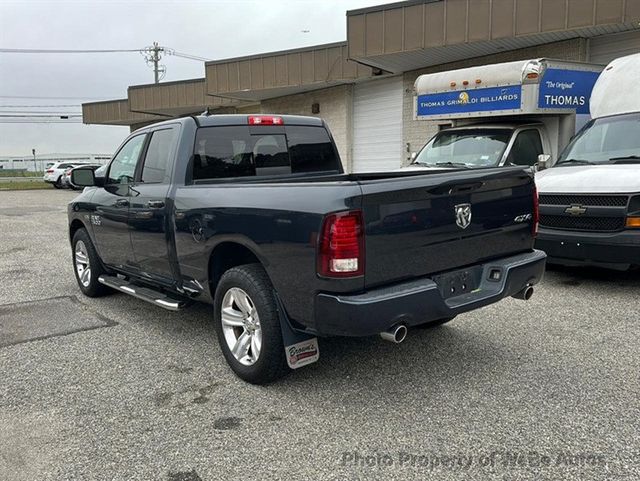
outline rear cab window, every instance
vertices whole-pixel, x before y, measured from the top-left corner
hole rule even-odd
[[[340,159],[326,129],[321,126],[290,126],[262,126],[258,127],[244,126],[220,126],[202,127],[197,130],[192,171],[193,182],[242,177],[273,177],[309,173],[338,173],[342,171]]]

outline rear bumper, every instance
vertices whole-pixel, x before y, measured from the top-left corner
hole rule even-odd
[[[564,231],[540,228],[535,247],[546,252],[551,263],[574,266],[575,265],[591,265],[619,269],[627,269],[633,265],[640,265],[640,230],[630,230],[613,233],[595,233]]]
[[[536,284],[543,278],[546,256],[542,251],[534,251],[489,262],[480,266],[471,267],[468,270],[477,269],[480,277],[478,288],[471,292],[448,298],[442,295],[441,288],[432,278],[424,278],[351,296],[321,293],[316,296],[315,303],[316,329],[319,335],[362,336],[374,335],[386,330],[395,324],[402,323],[410,326],[453,316],[485,306],[516,294],[527,286]],[[499,281],[489,280],[489,273],[497,269],[501,273]],[[463,269],[450,274],[462,273],[467,271]]]

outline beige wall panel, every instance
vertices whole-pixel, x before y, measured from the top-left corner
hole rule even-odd
[[[571,28],[593,25],[594,4],[595,0],[568,0],[568,27]]]
[[[467,11],[467,0],[448,0],[445,2],[446,8],[446,24],[445,33],[446,37],[445,44],[455,44],[464,43],[466,39]]]
[[[626,0],[625,9],[625,17],[624,21],[627,22],[636,21],[640,21],[640,0]]]
[[[312,83],[314,80],[314,63],[313,52],[300,52],[301,78],[301,83]]]
[[[566,20],[566,0],[542,0],[542,9],[541,28],[542,32],[560,30],[565,28]]]
[[[226,67],[228,68],[227,79],[229,91],[236,91],[240,90],[239,83],[238,67],[239,68],[238,62],[234,62]]]
[[[220,92],[224,92],[228,91],[228,68],[229,68],[228,64],[218,64],[216,74],[218,88]]]
[[[250,61],[242,61],[238,63],[239,74],[239,78],[240,90],[248,89],[251,88],[251,78],[252,74]],[[222,92],[219,88],[218,92]]]
[[[314,67],[314,81],[326,81],[329,74],[328,58],[327,57],[328,54],[327,49],[321,49],[313,52]]]
[[[405,51],[418,49],[423,47],[424,37],[423,33],[424,11],[424,5],[415,5],[404,8],[404,47]]]
[[[624,0],[596,0],[596,24],[616,23],[622,21],[623,14]]]
[[[537,33],[539,29],[540,0],[518,0],[516,4],[516,36]]]
[[[287,85],[288,81],[287,56],[283,55],[280,55],[275,58],[275,68],[276,82],[276,86],[281,87]]]
[[[403,15],[404,9],[400,8],[395,9],[384,12],[384,53],[394,53],[402,51],[403,47]]]
[[[153,106],[153,92],[149,89],[141,89],[143,94],[143,101],[141,105],[142,108],[139,110],[143,110],[149,108],[152,104]]]
[[[513,18],[514,16],[514,0],[493,0],[492,15],[491,21],[492,29],[492,38],[495,39],[509,37],[513,36],[514,32]]]
[[[352,58],[363,56],[365,53],[365,15],[347,16],[348,44],[349,54]]]
[[[365,37],[366,55],[369,56],[382,54],[384,49],[383,40],[383,12],[373,12],[365,14]]]
[[[275,57],[264,57],[263,60],[263,70],[264,88],[271,88],[275,87],[276,83],[275,68]],[[232,88],[231,91],[235,91]]]
[[[491,16],[490,7],[490,0],[470,0],[469,5],[469,12],[468,39],[469,42],[482,41],[490,40],[490,20]]]
[[[327,80],[333,80],[340,79],[344,78],[345,73],[343,67],[345,63],[345,60],[342,55],[343,48],[339,47],[335,47],[326,50],[327,66]]]
[[[435,47],[444,45],[444,20],[445,10],[443,2],[425,4],[424,10],[425,16],[424,20],[425,22],[424,42],[425,48],[431,47]]]
[[[288,85],[296,85],[300,83],[301,79],[301,57],[300,53],[295,53],[287,56],[288,60]]]
[[[263,89],[263,69],[262,58],[256,59],[250,59],[251,77],[251,89]]]
[[[356,64],[356,78],[366,78],[371,76],[372,75],[371,70],[371,68],[364,65],[358,64]],[[349,64],[353,64],[356,62],[349,62]]]
[[[217,93],[217,84],[215,80],[215,65],[209,65],[205,67],[205,79],[207,92]]]

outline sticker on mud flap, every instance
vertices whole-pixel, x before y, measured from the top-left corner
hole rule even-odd
[[[315,362],[319,359],[319,350],[317,338],[316,337],[285,347],[286,355],[288,364],[291,369],[296,369]]]

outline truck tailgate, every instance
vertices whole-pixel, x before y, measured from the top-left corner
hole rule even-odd
[[[365,283],[367,288],[395,281],[434,274],[529,250],[533,247],[532,225],[534,181],[531,174],[521,168],[504,168],[482,169],[430,174],[381,180],[364,180],[360,182],[363,195],[362,204],[365,224],[366,260]],[[468,217],[466,206],[470,209],[471,217],[467,226]]]

